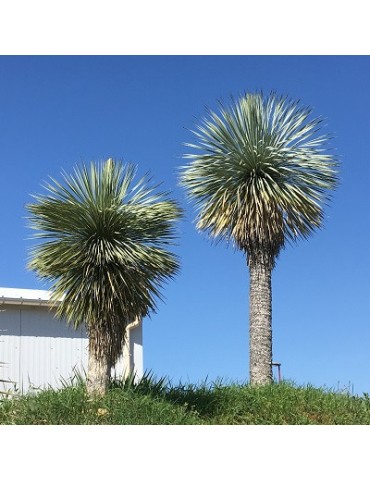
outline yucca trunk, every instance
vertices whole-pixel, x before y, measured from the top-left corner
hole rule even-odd
[[[106,393],[110,379],[111,369],[111,362],[108,353],[102,353],[98,356],[96,350],[94,343],[89,338],[88,361],[87,384],[87,391],[90,396],[102,396]]]
[[[272,302],[271,283],[272,263],[261,254],[249,260],[250,282],[250,297],[249,301],[250,305],[250,381],[251,385],[262,385],[272,383]]]

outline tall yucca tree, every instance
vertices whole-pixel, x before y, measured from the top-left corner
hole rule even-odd
[[[336,159],[327,150],[328,137],[324,134],[317,135],[322,121],[318,118],[311,119],[311,109],[299,106],[299,102],[273,93],[266,97],[261,93],[247,94],[233,100],[228,108],[221,104],[218,113],[212,112],[192,131],[196,139],[195,143],[187,144],[194,151],[183,156],[191,161],[181,172],[181,182],[198,209],[197,228],[208,232],[210,236],[229,241],[246,254],[250,275],[250,384],[265,384],[272,382],[272,311],[271,276],[277,256],[287,242],[295,242],[299,237],[306,238],[323,223],[323,208],[337,182]]]
[[[173,276],[179,268],[177,257],[167,249],[175,239],[174,223],[181,215],[180,207],[164,193],[155,193],[156,187],[150,186],[150,178],[144,177],[133,186],[135,167],[109,159],[104,162],[76,167],[71,175],[63,174],[62,184],[53,179],[46,186],[46,194],[34,196],[35,203],[28,205],[31,227],[39,231],[33,236],[42,241],[32,248],[29,265],[41,278],[51,281],[54,301],[57,307],[57,314],[77,327],[82,324],[86,324],[89,340],[89,353],[87,383],[89,394],[105,394],[111,369],[122,352],[126,325],[137,318],[141,318],[155,310],[156,300],[161,297],[160,288],[163,281]]]

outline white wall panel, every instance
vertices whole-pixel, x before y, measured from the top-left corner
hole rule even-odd
[[[20,379],[20,310],[12,307],[0,306],[0,363],[0,380],[6,380],[6,382],[0,382],[0,390],[3,391],[14,390],[19,385]],[[16,386],[12,383],[8,383],[8,381],[15,382]]]
[[[87,345],[87,339],[84,329],[75,330],[58,319],[54,317],[53,313],[46,309],[29,308],[21,311],[21,368],[25,391],[30,387],[43,388],[49,386],[56,388],[61,386],[61,381],[70,381],[75,368],[83,373],[83,350]]]
[[[83,375],[87,372],[88,360],[88,341],[85,329],[80,327],[77,331],[55,317],[46,306],[26,306],[2,305],[0,315],[0,361],[5,363],[0,369],[0,379],[12,380],[17,383],[17,388],[23,392],[39,388],[51,387],[56,388],[63,386],[61,380],[70,381],[76,370]],[[140,378],[143,373],[142,330],[142,325],[130,330],[130,351],[126,350],[113,371],[120,379],[128,369],[133,369]],[[8,390],[11,384],[4,388],[4,384],[0,383],[0,390]]]
[[[143,369],[143,340],[142,323],[140,325],[134,328],[129,330],[130,332],[130,370],[136,374],[137,378],[141,378],[144,372]]]

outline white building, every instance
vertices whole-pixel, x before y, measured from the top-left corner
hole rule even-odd
[[[15,390],[21,393],[25,393],[33,389],[49,387],[58,388],[62,386],[63,380],[69,382],[77,372],[83,375],[87,372],[88,346],[88,339],[84,328],[75,329],[56,317],[55,312],[50,307],[50,295],[49,291],[9,288],[0,288],[0,393]],[[126,343],[122,357],[116,365],[113,374],[120,378],[134,372],[139,379],[143,374],[143,357],[142,322],[137,322],[127,327]]]

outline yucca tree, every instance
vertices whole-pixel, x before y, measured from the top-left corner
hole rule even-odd
[[[46,194],[34,196],[35,202],[27,206],[30,216],[30,226],[39,231],[33,236],[42,241],[32,248],[29,266],[41,278],[51,282],[57,314],[77,327],[82,324],[86,325],[89,341],[89,353],[87,383],[89,394],[105,394],[111,369],[122,352],[126,325],[137,318],[141,319],[155,309],[157,299],[161,297],[160,289],[163,281],[173,276],[179,268],[177,257],[167,249],[175,239],[174,223],[181,215],[180,207],[164,193],[155,193],[156,187],[151,187],[149,177],[144,177],[134,186],[135,167],[109,159],[104,162],[76,167],[71,175],[64,174],[62,183],[52,179],[46,186]]]
[[[287,242],[293,242],[301,237],[306,238],[317,228],[322,226],[324,214],[323,210],[337,181],[336,158],[328,152],[328,137],[324,134],[318,135],[321,125],[320,118],[311,118],[311,109],[299,106],[299,102],[273,93],[266,97],[261,93],[247,94],[231,101],[231,106],[225,107],[221,102],[218,112],[210,111],[207,117],[197,125],[193,132],[196,142],[187,145],[194,151],[184,155],[191,162],[182,168],[181,181],[198,210],[197,229],[207,231],[210,236],[230,241],[246,255],[250,273],[250,384],[265,384],[272,382],[272,312],[271,275],[277,256]]]

